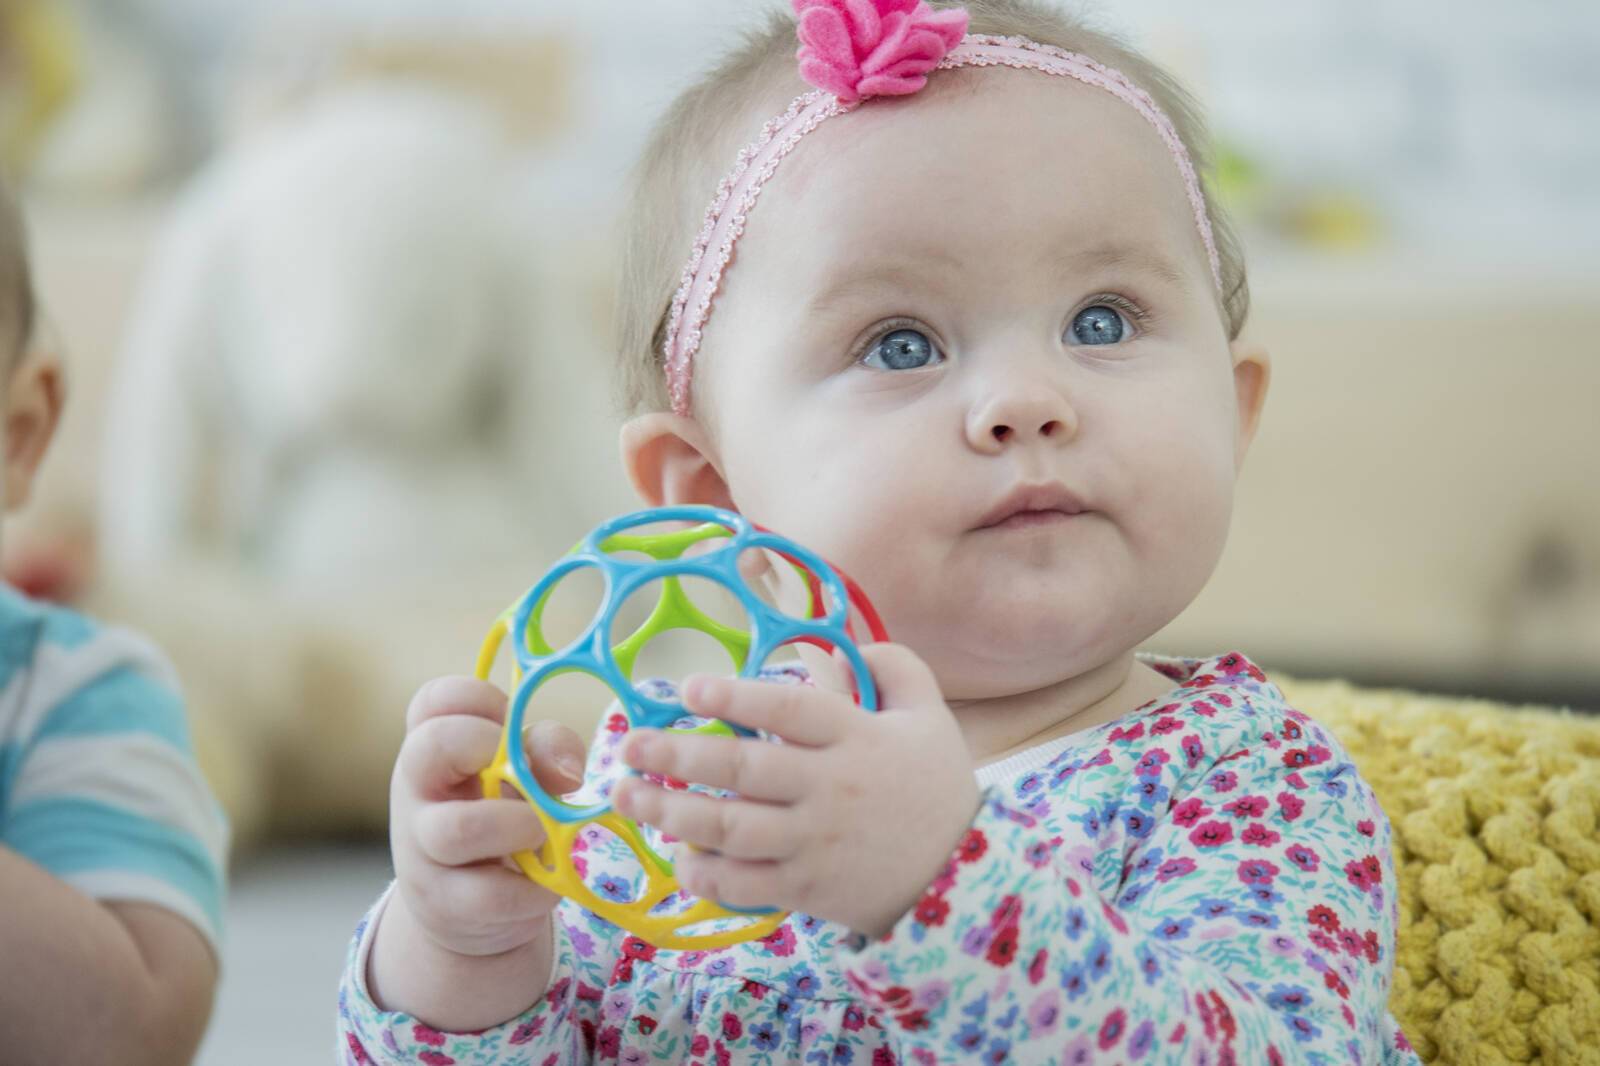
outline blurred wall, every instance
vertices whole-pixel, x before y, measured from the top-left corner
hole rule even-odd
[[[1276,376],[1260,437],[1243,473],[1234,537],[1211,589],[1150,645],[1180,652],[1236,645],[1289,670],[1600,706],[1600,430],[1588,412],[1599,393],[1595,280],[1600,262],[1600,76],[1600,10],[1569,0],[1525,8],[1362,2],[1313,9],[1228,0],[1197,8],[1170,0],[1122,0],[1092,6],[1094,18],[1142,43],[1192,84],[1213,114],[1224,192],[1247,237],[1256,301],[1248,334],[1273,351]],[[84,75],[135,67],[138,55],[178,72],[159,91],[184,101],[182,135],[152,129],[151,138],[199,146],[200,156],[178,174],[107,162],[99,181],[92,155],[42,151],[28,190],[42,287],[75,371],[75,401],[29,522],[49,536],[77,520],[92,525],[105,389],[145,267],[187,172],[349,76],[426,52],[457,54],[452,77],[493,68],[508,39],[538,41],[560,71],[535,89],[508,80],[490,88],[528,121],[527,218],[551,265],[544,297],[595,379],[567,440],[594,495],[567,517],[574,532],[626,503],[605,396],[614,215],[627,167],[653,115],[758,6],[738,0],[633,0],[557,7],[482,0],[451,5],[346,0],[260,4],[149,0],[108,19],[95,3],[66,5],[92,30],[85,55],[106,56],[107,38],[141,42]],[[138,35],[107,34],[134,21]]]

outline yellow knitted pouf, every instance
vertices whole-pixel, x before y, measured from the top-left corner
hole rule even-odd
[[[1391,1009],[1424,1061],[1469,1066],[1509,1063],[1600,1066],[1600,718],[1479,701],[1356,688],[1346,683],[1287,680],[1273,675],[1291,703],[1327,726],[1341,740],[1380,799],[1394,827],[1400,918]]]

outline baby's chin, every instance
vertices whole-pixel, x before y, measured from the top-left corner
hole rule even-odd
[[[909,623],[891,636],[919,652],[940,679],[947,699],[989,698],[1036,690],[1088,671],[1135,647],[1142,637],[1113,623],[1105,614],[1023,605],[1007,611],[968,606],[942,618],[938,624]]]
[[[1057,647],[1066,642],[1081,643],[1090,632],[1119,617],[1129,616],[1128,604],[1141,593],[1131,565],[1122,560],[1088,555],[1063,557],[1044,567],[1012,559],[990,558],[963,574],[951,573],[918,591],[916,609],[906,613],[909,618],[947,621],[972,632],[974,637],[1002,647],[1040,642]]]

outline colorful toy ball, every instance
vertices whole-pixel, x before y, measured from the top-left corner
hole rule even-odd
[[[495,622],[480,651],[476,676],[487,680],[508,634],[515,657],[510,704],[496,757],[480,775],[485,796],[498,796],[504,783],[528,800],[544,825],[546,839],[538,848],[511,856],[526,876],[662,949],[704,949],[724,946],[770,934],[788,915],[769,908],[732,908],[711,900],[680,897],[685,905],[675,908],[667,902],[680,892],[671,861],[656,852],[636,823],[616,812],[604,798],[581,804],[550,795],[534,777],[522,740],[529,701],[546,681],[567,673],[582,673],[608,686],[632,726],[667,728],[690,717],[678,702],[654,698],[647,687],[629,681],[639,653],[653,638],[673,629],[701,630],[728,653],[738,677],[752,678],[778,649],[799,643],[842,652],[850,670],[856,703],[868,712],[878,710],[878,691],[856,644],[852,610],[863,621],[873,642],[889,639],[877,614],[855,583],[806,548],[755,525],[736,512],[702,505],[646,509],[610,520],[592,531]],[[594,890],[574,865],[573,852],[581,831],[591,823],[606,827],[633,851],[647,880],[644,893],[635,900],[619,900]],[[562,579],[582,569],[596,569],[605,582],[599,611],[580,635],[560,649],[551,646],[544,633],[543,616],[551,594]],[[800,575],[809,601],[802,616],[787,615],[755,593],[738,567],[741,556],[755,549],[776,555]],[[685,576],[713,582],[739,600],[749,621],[746,631],[730,627],[709,616],[686,595],[681,581]],[[643,625],[618,643],[609,642],[614,622],[630,595],[650,582],[660,582],[662,592]],[[689,731],[750,736],[750,729],[713,720]],[[691,526],[666,532],[633,532],[673,522]],[[713,931],[691,935],[683,930],[705,924]]]

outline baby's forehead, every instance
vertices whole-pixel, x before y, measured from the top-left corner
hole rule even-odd
[[[741,254],[792,270],[808,265],[828,272],[881,251],[915,249],[960,263],[990,254],[997,245],[1121,251],[1165,260],[1169,266],[1203,281],[1210,270],[1180,172],[1168,148],[1143,116],[1106,92],[1068,79],[1027,71],[982,69],[940,72],[926,94],[900,101],[874,101],[819,128],[801,141],[769,182],[741,243]]]

